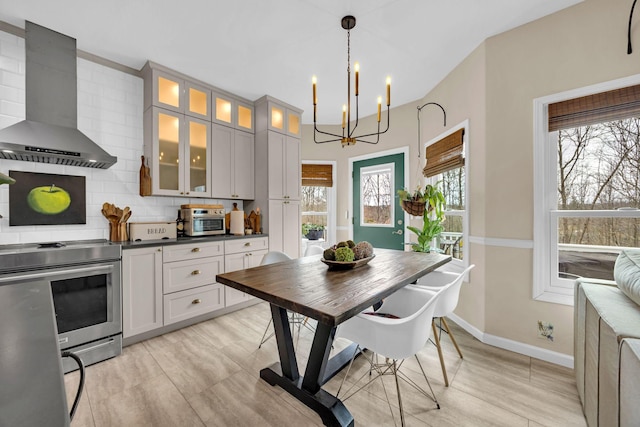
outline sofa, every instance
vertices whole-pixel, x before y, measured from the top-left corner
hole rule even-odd
[[[632,426],[640,426],[640,250],[625,250],[620,253],[614,267],[614,281],[584,278],[578,279],[575,284],[574,303],[574,365],[578,391],[587,423],[589,427]]]

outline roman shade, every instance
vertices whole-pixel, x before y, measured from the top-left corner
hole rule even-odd
[[[634,116],[640,116],[640,84],[614,90],[549,104],[548,109],[548,123],[549,131],[553,131],[589,125],[600,122],[619,120]]]
[[[423,170],[424,177],[430,177],[447,171],[453,169],[464,166],[464,148],[463,144],[464,128],[455,132],[430,145],[426,149],[426,164]]]
[[[333,186],[332,177],[332,164],[302,164],[302,186],[331,187]]]

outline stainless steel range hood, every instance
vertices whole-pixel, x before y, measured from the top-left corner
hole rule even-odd
[[[26,120],[0,130],[0,158],[6,159],[106,169],[116,163],[117,158],[110,155],[84,134],[77,129],[77,67],[76,40],[33,23],[26,21],[26,70]]]

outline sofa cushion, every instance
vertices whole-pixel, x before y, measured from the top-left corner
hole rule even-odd
[[[640,406],[637,404],[640,399],[640,383],[637,378],[640,377],[640,339],[624,339],[621,344],[620,353],[619,394],[620,398],[619,407],[619,427],[628,427],[637,426],[640,419]]]
[[[579,363],[583,361],[584,367],[576,368],[576,375],[583,375],[584,379],[578,379],[578,388],[583,387],[583,407],[588,425],[601,427],[616,426],[618,422],[618,398],[619,346],[623,338],[640,338],[640,307],[627,298],[618,287],[580,281],[578,291],[578,310],[584,310],[584,326],[578,325],[578,338],[584,334],[583,348],[577,348],[578,353],[584,352],[584,356],[577,355],[575,361]],[[584,305],[580,305],[582,300]]]
[[[617,258],[614,268],[614,278],[620,290],[628,297],[637,304],[640,305],[640,250],[623,250]]]

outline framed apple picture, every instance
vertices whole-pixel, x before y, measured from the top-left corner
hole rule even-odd
[[[45,225],[86,224],[86,178],[82,176],[77,176],[14,171],[9,171],[9,176],[17,181],[9,187],[9,218],[10,226]]]

